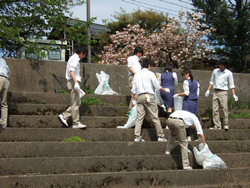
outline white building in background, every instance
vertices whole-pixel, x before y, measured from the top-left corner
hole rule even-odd
[[[18,58],[23,59],[31,59],[42,60],[61,61],[65,62],[66,61],[65,56],[66,58],[66,50],[61,47],[68,45],[66,41],[63,42],[59,40],[55,40],[54,39],[55,43],[54,45],[51,45],[51,41],[53,40],[37,39],[27,39],[31,42],[37,42],[38,44],[39,45],[48,46],[52,49],[50,51],[42,50],[45,52],[46,56],[47,57],[39,57],[34,53],[28,53],[25,47],[21,47],[18,51]]]

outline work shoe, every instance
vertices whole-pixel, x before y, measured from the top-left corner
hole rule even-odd
[[[169,129],[168,125],[167,127],[166,125],[166,129]]]
[[[188,142],[192,141],[191,138],[191,136],[188,136],[187,139]]]
[[[192,170],[193,168],[189,166],[187,167],[183,167],[183,170]]]
[[[64,115],[62,114],[61,113],[58,117],[63,124],[68,127],[68,124],[66,119]]]
[[[86,125],[82,125],[80,122],[78,125],[73,125],[72,128],[78,128],[76,129],[86,128]]]
[[[201,141],[201,139],[199,138],[194,141]]]
[[[167,151],[166,150],[165,155],[170,155],[170,153],[171,152]]]
[[[229,126],[224,126],[224,130],[229,130]]]
[[[209,128],[212,130],[218,130],[222,128],[218,127],[214,126],[214,127]]]
[[[135,137],[134,142],[145,142],[145,140],[144,139]]]
[[[160,137],[158,137],[158,142],[167,142],[167,139]]]
[[[5,122],[3,125],[1,122],[0,125],[4,130],[7,126]]]

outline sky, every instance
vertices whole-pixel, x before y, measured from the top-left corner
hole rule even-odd
[[[103,24],[102,19],[111,19],[115,20],[111,15],[115,15],[115,11],[117,12],[121,12],[120,6],[121,7],[127,12],[125,13],[130,13],[135,11],[139,9],[142,10],[150,10],[159,12],[163,12],[164,14],[168,14],[169,17],[177,17],[178,15],[179,10],[183,9],[185,11],[191,11],[192,6],[190,0],[90,0],[90,17],[95,17],[97,18],[94,23],[101,24]],[[87,15],[86,4],[81,5],[83,6],[78,6],[71,9],[74,12],[73,15],[74,18],[78,18],[81,20],[86,21]]]

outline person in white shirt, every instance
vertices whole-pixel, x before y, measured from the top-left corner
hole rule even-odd
[[[150,71],[153,64],[152,60],[146,59],[143,62],[143,69],[137,72],[135,76],[134,77],[133,86],[131,90],[132,94],[132,104],[134,107],[135,101],[135,95],[137,96],[137,100],[136,100],[138,112],[138,115],[137,120],[135,126],[135,137],[134,141],[137,142],[144,142],[146,141],[142,139],[141,132],[141,127],[145,116],[147,111],[150,116],[156,129],[158,138],[158,142],[164,142],[168,141],[164,138],[164,135],[159,118],[158,117],[158,108],[154,95],[154,88],[157,90],[169,92],[169,89],[161,88],[157,79],[154,73]]]
[[[184,170],[192,170],[192,167],[190,167],[188,157],[188,143],[186,135],[186,128],[196,128],[198,134],[204,146],[206,145],[204,136],[201,124],[200,124],[199,120],[196,115],[190,112],[183,110],[179,110],[174,112],[169,116],[169,117],[166,122],[171,132],[170,132],[167,145],[165,155],[170,155],[176,136],[178,138],[181,150],[182,160],[182,165]]]
[[[81,104],[79,91],[81,90],[78,82],[81,82],[80,69],[80,65],[79,61],[85,57],[87,55],[88,51],[86,47],[80,46],[76,51],[69,59],[66,67],[66,71],[65,76],[67,80],[67,87],[70,92],[71,105],[64,112],[58,116],[62,123],[68,127],[67,119],[68,120],[71,116],[72,118],[72,128],[86,128],[86,125],[82,125],[80,122],[79,112],[79,108]]]
[[[7,100],[7,96],[9,85],[9,79],[8,81],[10,74],[9,67],[7,65],[5,60],[1,58],[0,59],[0,95],[1,113],[0,125],[2,128],[6,128],[7,126],[8,109]]]
[[[206,97],[208,97],[210,92],[210,90],[213,86],[214,89],[212,103],[213,115],[213,119],[214,127],[210,128],[211,129],[220,129],[222,128],[219,114],[219,109],[221,106],[223,113],[223,117],[224,115],[223,121],[224,129],[227,130],[229,129],[228,118],[228,91],[227,93],[228,88],[228,84],[229,82],[229,87],[231,90],[235,101],[238,101],[238,97],[235,94],[235,88],[233,76],[232,72],[227,69],[226,68],[228,61],[228,60],[223,58],[219,60],[218,65],[219,63],[219,68],[215,69],[212,74],[210,82],[208,89],[205,94]]]
[[[134,50],[134,55],[129,57],[128,56],[127,63],[128,69],[129,85],[131,90],[133,86],[134,75],[140,70],[141,70],[141,65],[139,61],[141,56],[143,55],[143,48],[139,47],[136,47]],[[129,107],[129,108],[127,112],[127,116],[129,116],[130,110],[131,112],[132,104],[130,100]]]

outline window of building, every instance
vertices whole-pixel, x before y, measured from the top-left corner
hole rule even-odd
[[[48,53],[48,59],[51,60],[60,60],[61,58],[61,51],[59,50],[50,50]]]

